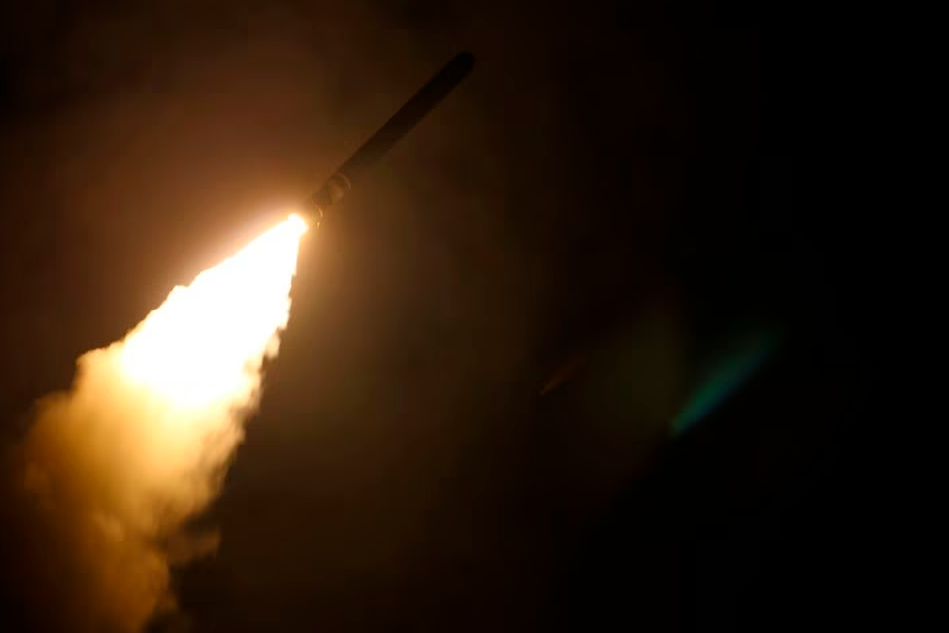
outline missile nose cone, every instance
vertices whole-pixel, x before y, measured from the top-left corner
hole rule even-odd
[[[442,73],[446,72],[452,68],[453,74],[457,72],[459,80],[464,77],[473,69],[476,60],[472,53],[466,51],[458,54],[443,68]]]
[[[309,200],[312,214],[317,222],[325,210],[337,202],[360,178],[374,164],[417,124],[467,76],[474,67],[475,57],[469,52],[462,52],[455,56],[383,125],[373,136],[369,138]]]

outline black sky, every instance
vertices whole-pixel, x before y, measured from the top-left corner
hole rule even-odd
[[[846,609],[838,588],[849,583],[861,559],[847,543],[869,481],[849,450],[851,405],[857,389],[838,237],[848,215],[831,192],[828,175],[840,150],[841,77],[823,16],[792,7],[761,9],[683,2],[518,3],[494,1],[176,2],[4,3],[0,19],[0,346],[0,412],[5,437],[15,437],[34,398],[68,384],[79,353],[118,339],[179,284],[229,252],[314,188],[454,53],[471,49],[479,62],[469,79],[391,153],[303,249],[292,316],[261,405],[211,518],[223,531],[221,551],[177,578],[185,615],[198,631],[478,631],[770,629]],[[763,366],[688,434],[670,440],[670,424],[696,387],[750,332],[775,342]],[[540,389],[566,365],[565,380],[543,397]]]

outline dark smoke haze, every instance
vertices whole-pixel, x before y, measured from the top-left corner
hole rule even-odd
[[[793,252],[795,276],[818,260],[795,235],[817,211],[791,203],[810,166],[789,168],[768,153],[802,130],[801,119],[775,115],[792,105],[795,79],[776,64],[798,48],[776,31],[786,16],[747,28],[750,13],[668,2],[527,3],[454,0],[67,2],[15,1],[0,6],[0,341],[0,431],[6,445],[24,438],[36,398],[70,385],[77,356],[118,340],[169,293],[273,223],[278,214],[309,193],[453,54],[471,49],[479,60],[471,76],[391,152],[301,251],[292,314],[278,360],[265,372],[266,394],[208,523],[221,528],[220,552],[171,578],[183,611],[164,626],[213,631],[556,630],[543,610],[558,550],[619,493],[661,442],[700,372],[698,360],[722,331],[797,310],[803,283],[776,263]],[[16,624],[97,610],[83,593],[84,579],[61,569],[58,550],[43,546],[43,527],[1,500],[4,566],[5,617]],[[659,564],[635,591],[638,613],[667,610],[651,593],[676,587]],[[544,384],[569,384],[601,366],[609,377],[577,396],[536,400]],[[52,630],[82,630],[81,614],[72,623],[47,622]],[[53,594],[76,608],[44,604]]]
[[[162,300],[171,285],[185,281],[273,220],[270,214],[303,197],[452,54],[478,41],[477,32],[506,12],[500,4],[477,17],[443,3],[211,3],[107,4],[85,9],[41,3],[4,7],[3,59],[17,70],[4,77],[6,98],[0,174],[5,218],[0,275],[7,302],[0,342],[8,352],[0,408],[13,437],[22,432],[30,399],[69,383],[75,358],[84,350],[114,341]],[[371,444],[360,458],[372,470],[342,476],[344,493],[365,498],[357,482],[374,470],[405,469],[409,524],[392,526],[394,536],[376,538],[386,557],[407,555],[400,531],[424,540],[426,507],[440,497],[426,471],[455,467],[460,449],[491,427],[465,429],[456,410],[489,391],[521,374],[533,348],[535,319],[555,279],[542,269],[550,255],[551,229],[566,205],[542,185],[554,174],[566,175],[557,130],[568,110],[552,83],[558,60],[546,45],[526,52],[516,43],[484,41],[476,50],[485,72],[476,75],[381,165],[371,184],[325,230],[303,262],[296,319],[308,326],[288,339],[300,349],[279,373],[292,391],[296,372],[325,384],[314,399],[326,401],[311,420],[296,401],[267,417],[301,433],[339,433],[338,423],[388,439],[397,451],[373,455]],[[49,573],[15,574],[11,581],[53,627],[85,630],[121,613],[122,596],[89,592],[90,580],[68,570],[69,554],[43,546],[45,533],[70,540],[69,533],[34,523],[21,511],[13,524],[34,535],[32,548],[21,548],[13,570],[50,569]],[[330,373],[364,391],[352,372],[363,374],[375,399],[384,402],[403,392],[424,393],[426,402],[408,414],[417,422],[388,422],[400,430],[372,426],[373,411],[350,411],[336,422],[326,413],[347,405]],[[506,15],[512,30],[529,29],[529,16]],[[433,445],[430,425],[447,426]],[[350,315],[333,315],[327,304],[349,309]],[[47,600],[63,604],[60,609],[45,609]]]

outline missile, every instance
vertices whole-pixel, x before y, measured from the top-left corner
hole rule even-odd
[[[332,175],[328,178],[318,190],[307,199],[306,206],[309,224],[316,225],[331,206],[339,202],[353,186],[363,178],[372,166],[412,129],[467,76],[474,66],[475,60],[471,53],[463,52],[454,57],[407,102]]]

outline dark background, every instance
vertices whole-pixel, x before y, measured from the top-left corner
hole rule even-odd
[[[175,576],[187,620],[200,631],[462,631],[767,630],[865,616],[877,560],[856,543],[878,489],[871,457],[854,446],[870,431],[850,425],[859,386],[854,359],[861,345],[847,235],[854,216],[841,194],[849,130],[863,115],[845,100],[855,79],[873,65],[823,11],[678,2],[513,3],[449,1],[64,3],[5,2],[0,17],[0,309],[0,417],[8,439],[23,431],[24,413],[36,396],[68,385],[79,353],[120,338],[176,285],[226,255],[311,191],[440,66],[461,49],[479,58],[473,75],[377,166],[372,177],[304,245],[281,355],[268,371],[265,397],[209,520],[223,528],[219,554]],[[719,403],[682,434],[672,428],[704,381],[721,374],[750,343],[758,363],[725,377]]]

